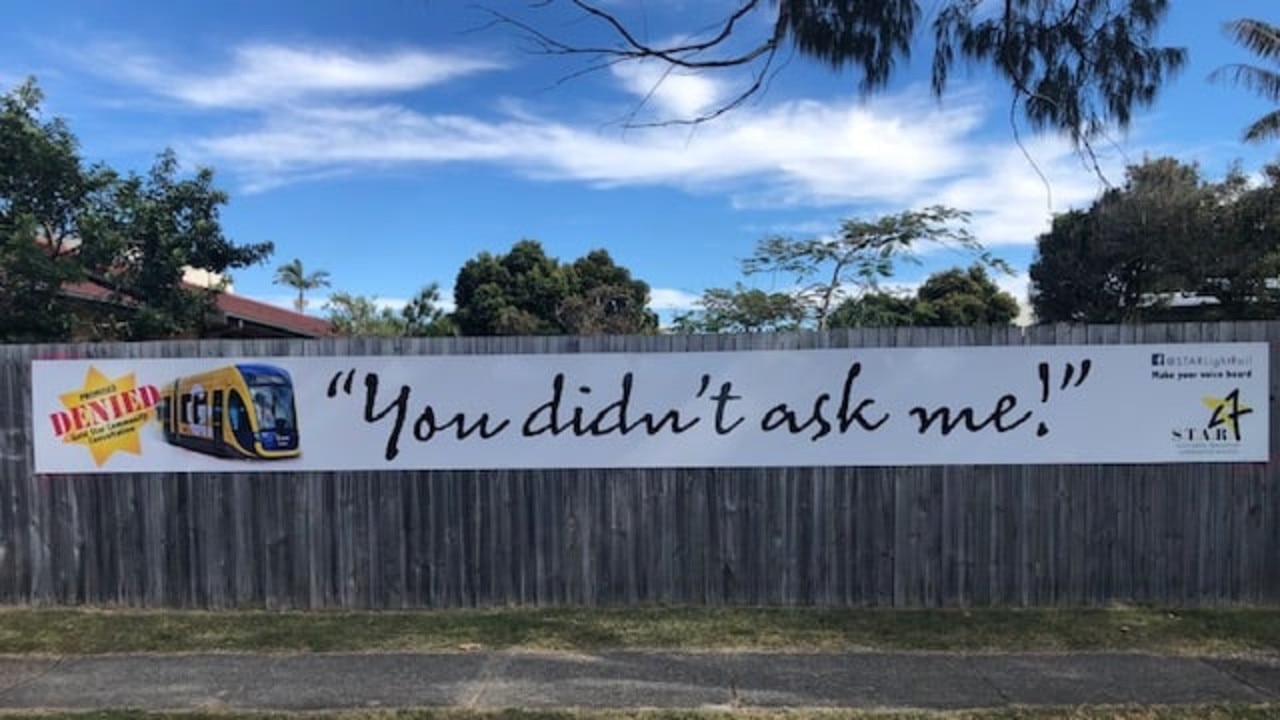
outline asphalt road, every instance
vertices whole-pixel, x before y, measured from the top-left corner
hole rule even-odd
[[[505,652],[462,652],[434,654],[316,654],[270,655],[212,654],[88,656],[59,658],[0,657],[0,709],[303,710],[448,706],[478,708],[669,708],[730,707],[975,708],[1013,705],[1172,704],[1219,702],[1280,702],[1280,659],[1209,659],[1127,654],[1067,654],[971,655],[916,653],[816,654],[606,652],[598,654]]]

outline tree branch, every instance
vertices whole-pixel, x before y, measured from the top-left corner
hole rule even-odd
[[[571,0],[573,5],[588,16],[604,23],[623,44],[619,47],[589,45],[579,46],[553,36],[523,20],[489,6],[475,6],[492,19],[479,29],[497,26],[511,26],[535,44],[536,52],[548,55],[593,57],[595,62],[558,79],[552,86],[560,86],[574,79],[630,61],[657,61],[667,66],[661,78],[645,96],[631,117],[649,102],[664,80],[676,69],[700,71],[745,67],[760,63],[747,86],[711,110],[689,118],[664,119],[652,122],[625,122],[625,127],[636,128],[702,124],[718,118],[738,108],[762,90],[783,40],[783,27],[776,23],[769,37],[745,51],[711,58],[699,58],[702,54],[725,46],[739,29],[741,21],[749,15],[764,8],[760,0],[747,0],[718,24],[716,32],[708,39],[662,47],[647,43],[638,38],[617,15],[585,0]]]

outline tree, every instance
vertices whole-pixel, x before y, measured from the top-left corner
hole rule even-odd
[[[960,66],[984,68],[995,73],[1011,89],[1013,106],[1032,126],[1061,132],[1081,147],[1109,126],[1127,128],[1135,109],[1151,104],[1166,80],[1186,63],[1186,49],[1157,46],[1154,37],[1168,10],[1168,0],[1129,0],[1121,3],[1096,0],[1004,0],[995,3],[972,0],[941,0],[933,17],[932,89],[939,98],[945,95],[950,78]],[[677,39],[661,44],[646,40],[650,8],[643,7],[633,17],[612,3],[569,0],[531,4],[545,14],[566,5],[605,36],[565,40],[539,27],[540,23],[489,8],[496,24],[517,29],[541,54],[582,56],[587,62],[585,72],[628,62],[658,63],[666,72],[747,72],[739,92],[707,112],[675,122],[702,122],[734,109],[766,86],[780,55],[788,49],[840,71],[850,71],[865,95],[886,88],[900,62],[909,58],[924,18],[917,0],[742,0],[710,27],[675,34]],[[578,29],[583,23],[563,23]]]
[[[1050,231],[1037,240],[1037,256],[1030,269],[1033,308],[1039,321],[1117,322],[1159,318],[1163,299],[1198,284],[1186,274],[1194,272],[1195,247],[1207,242],[1214,223],[1211,207],[1217,202],[1216,189],[1204,181],[1197,167],[1169,158],[1161,158],[1128,167],[1124,186],[1109,190],[1085,212],[1073,212],[1055,219]]]
[[[733,289],[715,288],[706,290],[696,304],[697,310],[676,315],[673,319],[673,331],[681,333],[744,333],[790,331],[801,328],[808,314],[805,307],[794,295],[746,288],[740,282]]]
[[[229,200],[226,193],[213,187],[213,170],[199,167],[191,178],[179,178],[177,155],[167,150],[161,153],[146,176],[132,173],[113,184],[102,217],[102,231],[97,240],[101,250],[109,251],[108,258],[94,270],[112,289],[120,322],[125,326],[125,340],[159,339],[200,332],[206,325],[217,288],[194,288],[183,283],[184,270],[195,267],[220,274],[230,269],[250,266],[264,261],[274,251],[271,242],[237,245],[222,234],[218,209]]]
[[[912,295],[905,295],[881,291],[871,291],[856,297],[847,298],[833,310],[829,319],[828,327],[835,329],[840,328],[873,327],[898,327],[916,325],[917,298]]]
[[[530,240],[522,240],[513,245],[508,254],[496,256],[485,251],[463,265],[454,284],[455,306],[454,318],[461,335],[520,335],[555,334],[560,330],[554,315],[561,299],[569,294],[569,281],[556,260],[547,256],[540,243]]]
[[[570,279],[570,294],[560,301],[556,314],[560,325],[566,333],[583,335],[600,334],[639,334],[655,332],[658,326],[658,316],[648,308],[650,290],[648,284],[632,277],[629,270],[616,264],[606,250],[597,249],[576,260],[567,269]]]
[[[384,304],[378,303],[378,298],[341,292],[331,295],[324,307],[336,333],[349,336],[398,337],[433,337],[456,335],[456,329],[452,320],[440,306],[439,284],[431,283],[423,288],[398,311]]]
[[[217,212],[228,196],[213,187],[213,171],[201,167],[192,178],[179,179],[176,155],[165,150],[147,175],[121,175],[100,164],[86,168],[78,155],[76,138],[62,119],[40,120],[41,93],[32,79],[0,98],[0,262],[0,337],[8,341],[69,339],[78,320],[81,335],[120,339],[149,339],[196,333],[206,321],[216,289],[194,289],[181,282],[185,267],[195,267],[218,273],[262,261],[272,250],[270,242],[239,247],[222,235]],[[72,296],[73,284],[90,280],[109,291],[111,302],[78,302]]]
[[[646,283],[632,278],[629,270],[615,264],[605,250],[595,250],[567,266],[548,256],[538,241],[520,240],[503,256],[483,252],[461,267],[454,285],[455,309],[453,320],[462,335],[526,335],[620,333],[643,333],[656,331],[657,317],[647,309],[650,289]]]
[[[1096,248],[1094,221],[1089,211],[1072,210],[1053,217],[1050,231],[1037,238],[1037,255],[1029,269],[1031,284],[1031,300],[1035,317],[1039,322],[1118,322],[1122,305],[1117,296],[1115,284],[1108,277],[1112,259]]]
[[[927,243],[948,247],[976,255],[981,264],[1007,271],[1008,266],[985,250],[967,228],[969,213],[942,206],[932,206],[919,210],[912,210],[871,220],[849,219],[843,221],[837,236],[800,239],[778,236],[766,238],[759,243],[753,255],[743,262],[743,270],[748,275],[765,272],[788,274],[800,287],[796,296],[811,310],[818,330],[826,329],[829,312],[847,296],[877,290],[879,281],[892,275],[898,261],[919,264],[917,245]]]
[[[1251,184],[1238,170],[1234,171],[1219,185],[1214,204],[1210,207],[1215,218],[1212,245],[1204,242],[1195,245],[1197,252],[1187,261],[1201,270],[1195,292],[1212,298],[1218,302],[1205,308],[1204,315],[1222,319],[1266,319],[1280,317],[1280,207],[1280,164],[1271,163],[1262,169],[1263,183]]]
[[[1216,184],[1205,180],[1196,166],[1165,157],[1128,167],[1125,185],[1109,190],[1086,210],[1076,210],[1056,217],[1050,231],[1037,238],[1037,256],[1031,266],[1032,304],[1038,321],[1107,323],[1170,320],[1241,319],[1275,317],[1280,300],[1274,279],[1280,276],[1277,254],[1277,230],[1280,226],[1280,168],[1267,168],[1265,184],[1253,188],[1237,169]]]
[[[643,300],[622,285],[604,285],[590,288],[565,298],[558,307],[556,318],[566,334],[581,335],[614,334],[633,334],[651,332],[656,329],[657,322],[656,315],[646,308]]]
[[[457,335],[457,329],[452,317],[443,309],[439,285],[433,282],[424,287],[405,306],[401,312],[404,323],[404,334],[413,337],[435,337]]]
[[[84,168],[74,136],[62,119],[41,120],[42,93],[32,78],[0,98],[0,342],[32,342],[65,340],[72,332],[73,302],[63,290],[66,285],[86,279],[82,241],[94,224],[90,214],[113,175],[102,167]]]
[[[336,292],[330,296],[324,307],[327,313],[327,317],[337,334],[356,337],[366,336],[389,337],[400,337],[406,334],[405,319],[391,308],[379,305],[377,298],[340,292]]]
[[[278,267],[273,282],[275,284],[289,286],[297,291],[297,295],[294,301],[294,307],[299,313],[304,312],[308,304],[304,293],[317,289],[330,286],[329,275],[328,271],[320,270],[309,273],[305,272],[301,259],[295,259]]]
[[[965,269],[955,268],[931,275],[917,291],[914,319],[916,325],[952,327],[979,325],[1009,325],[1019,316],[1019,307],[1017,299],[997,286],[980,264]]]
[[[981,325],[1009,325],[1020,314],[1017,299],[1000,289],[990,277],[983,265],[974,265],[966,269],[954,268],[930,275],[913,296],[876,291],[846,300],[831,313],[829,326],[833,328],[855,327],[921,326],[954,327]]]
[[[1238,19],[1227,24],[1226,29],[1233,39],[1260,59],[1275,64],[1280,64],[1280,27],[1255,19]],[[1212,80],[1228,80],[1249,89],[1273,104],[1280,105],[1280,71],[1247,64],[1240,63],[1223,66],[1210,75]],[[1246,127],[1244,138],[1247,142],[1260,142],[1270,139],[1280,138],[1280,108],[1267,113]]]

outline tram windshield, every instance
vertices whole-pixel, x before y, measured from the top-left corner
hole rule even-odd
[[[251,387],[253,403],[259,422],[259,427],[264,430],[285,431],[293,430],[296,426],[293,390],[291,386],[283,384],[252,384]]]

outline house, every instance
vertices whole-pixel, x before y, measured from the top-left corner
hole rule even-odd
[[[227,338],[317,338],[335,335],[332,324],[326,320],[237,295],[232,292],[223,291],[216,296],[215,303],[218,314],[213,333],[205,336]]]
[[[214,298],[215,311],[201,337],[246,339],[261,338],[317,338],[335,335],[332,325],[326,320],[235,294],[234,289],[228,283]],[[114,301],[111,289],[103,282],[91,280],[63,286],[63,294],[77,301],[82,313],[77,313],[86,320],[78,334],[87,334],[96,308]],[[188,273],[183,282],[193,289],[216,287],[219,283],[202,283],[199,275]]]
[[[237,295],[229,279],[217,273],[189,267],[184,269],[183,284],[194,290],[218,290],[214,300],[214,315],[209,318],[201,338],[317,338],[335,335],[332,324],[326,320]],[[62,294],[74,301],[76,321],[74,333],[77,339],[100,339],[104,333],[99,322],[108,315],[101,310],[110,303],[130,303],[115,296],[108,281],[102,277],[92,277],[84,281],[64,284]],[[78,237],[67,237],[55,244],[42,234],[35,241],[50,253],[58,255],[77,253],[81,243]]]

